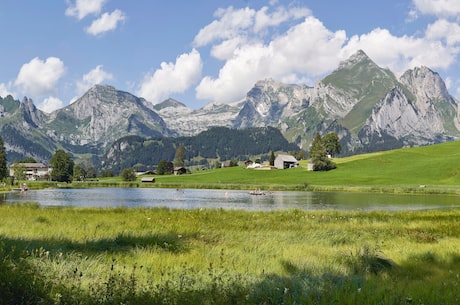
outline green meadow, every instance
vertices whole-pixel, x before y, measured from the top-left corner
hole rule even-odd
[[[165,208],[44,208],[35,203],[0,205],[0,304],[460,304],[460,209],[404,211],[249,211],[214,209],[173,210]],[[156,182],[148,187],[204,187],[249,189],[326,190],[450,193],[458,195],[460,142],[451,143],[335,159],[338,168],[329,172],[308,172],[305,167],[287,170],[259,171],[238,167],[196,172],[180,176],[156,176]],[[116,186],[122,183],[118,178],[99,181],[94,186]],[[125,186],[137,187],[143,186],[139,181]]]
[[[337,165],[337,169],[326,172],[319,172],[307,171],[307,161],[302,161],[299,168],[284,170],[254,170],[241,167],[226,168],[214,170],[196,171],[189,175],[173,176],[156,176],[156,186],[163,187],[180,187],[253,189],[255,188],[287,190],[326,190],[369,191],[410,192],[445,192],[458,193],[458,187],[460,183],[460,141],[415,148],[408,148],[332,159]]]
[[[393,212],[284,211],[264,212],[230,211],[219,209],[205,210],[57,208],[41,208],[34,204],[0,206],[0,304],[409,304],[459,304],[458,288],[460,284],[460,210]]]

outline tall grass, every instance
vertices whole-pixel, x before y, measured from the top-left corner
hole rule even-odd
[[[218,209],[190,210],[149,209],[41,208],[35,204],[0,206],[0,304],[408,304],[455,304],[460,302],[459,297],[455,292],[460,284],[460,231],[458,210],[396,212],[320,211],[302,211],[298,210],[263,212],[231,211]]]

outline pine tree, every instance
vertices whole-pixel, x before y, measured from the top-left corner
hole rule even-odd
[[[0,136],[0,181],[2,181],[6,178],[8,177],[7,160],[6,153],[3,142],[3,140]]]
[[[275,160],[275,156],[273,151],[272,150],[269,158],[269,164],[270,166],[274,166]]]
[[[185,160],[186,156],[185,149],[184,145],[180,144],[176,149],[174,160],[174,162],[173,162],[175,167],[183,167],[185,164]]]

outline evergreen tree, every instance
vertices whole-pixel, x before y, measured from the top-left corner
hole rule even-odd
[[[274,166],[275,160],[275,156],[273,151],[272,150],[269,158],[269,164],[270,166]]]
[[[182,167],[186,164],[185,163],[186,154],[184,145],[180,144],[176,149],[174,160],[174,162],[173,162],[175,167]]]
[[[0,181],[2,181],[6,178],[8,177],[7,160],[6,153],[3,142],[3,140],[0,136]]]
[[[74,162],[70,156],[63,150],[59,149],[52,157],[49,162],[52,168],[51,175],[51,179],[55,181],[62,182],[71,182],[73,176]]]
[[[335,163],[330,160],[327,156],[327,152],[321,137],[319,133],[317,133],[314,138],[310,150],[310,157],[313,164],[313,171],[325,171],[330,170],[336,168]]]

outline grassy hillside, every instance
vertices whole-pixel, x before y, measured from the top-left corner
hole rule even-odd
[[[455,189],[460,183],[460,141],[446,143],[423,147],[398,149],[390,151],[333,159],[338,164],[337,169],[327,172],[319,172],[307,171],[307,161],[303,161],[300,168],[284,170],[252,170],[242,167],[228,168],[205,171],[197,171],[190,175],[176,176],[156,176],[156,186],[185,187],[194,187],[235,188],[250,189],[256,187],[268,189],[314,189],[318,188],[327,189],[349,189],[361,187],[368,190],[383,188],[399,188],[403,191],[409,189],[415,190],[423,186],[425,190],[430,188],[445,189]]]

